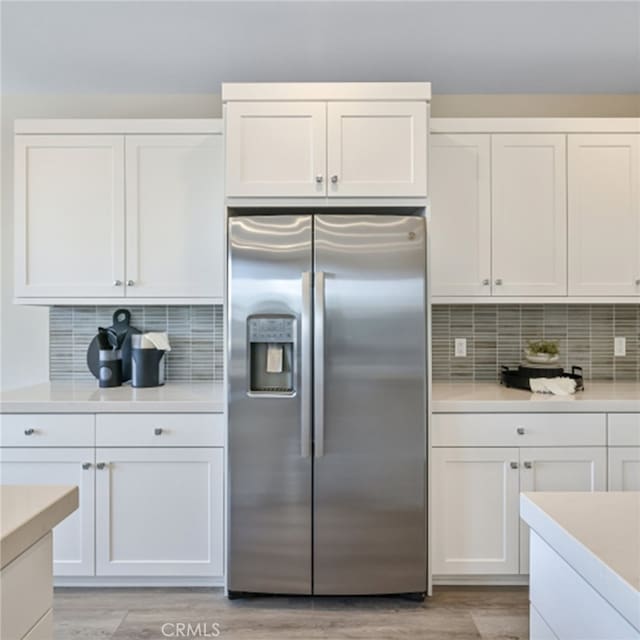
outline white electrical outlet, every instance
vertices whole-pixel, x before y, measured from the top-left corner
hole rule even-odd
[[[467,357],[467,342],[466,338],[455,338],[455,348],[454,352],[456,357]]]
[[[622,357],[626,356],[626,337],[614,337],[614,356],[618,357]]]

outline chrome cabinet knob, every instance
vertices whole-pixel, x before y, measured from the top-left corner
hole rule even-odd
[[[517,427],[516,431],[518,435],[523,435],[525,434],[525,430],[524,427]]]
[[[154,430],[154,434],[157,436],[159,436],[163,433],[163,429],[161,428],[155,428]]]
[[[118,287],[122,285],[122,281],[118,279],[116,279],[115,281],[114,279],[113,286],[114,286]]]
[[[106,463],[102,462],[98,463],[96,464],[97,469],[101,470],[105,469],[106,465]]]
[[[525,461],[524,463],[524,467],[527,469],[532,469],[532,462],[528,461]]]
[[[82,468],[83,470],[87,470],[91,468],[91,463],[87,462],[83,463],[82,464]]]
[[[26,436],[30,436],[34,434],[35,433],[35,429],[31,428],[28,428],[24,430],[24,435]]]
[[[513,469],[518,469],[519,467],[519,466],[518,462],[513,462],[513,460],[510,464],[510,468]]]
[[[317,176],[316,174],[315,181],[316,183],[320,184],[322,183],[324,179],[323,175],[318,174]]]
[[[135,284],[133,280],[127,280],[127,286],[132,287],[130,286],[134,286],[134,284]]]
[[[331,181],[334,185],[335,184],[338,182],[338,175],[332,175],[331,177]]]
[[[486,278],[482,280],[482,285],[484,286],[488,286],[490,283],[490,279],[488,278]]]
[[[640,278],[639,278],[635,280],[635,284],[638,286],[640,286]]]
[[[495,280],[495,284],[499,286],[503,284],[503,280],[499,278]]]

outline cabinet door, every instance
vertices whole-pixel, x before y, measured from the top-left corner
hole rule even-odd
[[[518,505],[519,485],[517,448],[434,448],[432,452],[432,518],[433,544],[432,551],[433,573],[458,575],[473,574],[514,574],[518,572]]]
[[[0,484],[9,484],[77,485],[79,489],[79,508],[53,529],[53,553],[54,563],[53,572],[55,576],[94,576],[94,485],[95,479],[94,464],[94,448],[2,448],[0,452]]]
[[[326,102],[233,102],[226,105],[226,197],[302,197],[326,195]]]
[[[18,135],[15,139],[15,242],[16,297],[111,297],[123,295],[124,265],[124,144],[122,136],[98,135]]]
[[[224,465],[222,448],[170,448],[158,449],[136,448],[97,448],[96,453],[96,575],[143,576],[223,576],[223,501]]]
[[[543,491],[607,491],[607,464],[605,447],[555,447],[553,448],[520,448],[521,468],[520,490],[524,492]],[[529,527],[520,520],[520,574],[529,573]]]
[[[427,197],[427,105],[422,102],[337,102],[327,104],[327,128],[329,197]]]
[[[126,221],[127,243],[126,267],[127,297],[194,297],[223,298],[224,251],[223,140],[221,135],[143,135],[126,137]]]
[[[609,491],[640,491],[640,447],[609,447],[608,452]]]
[[[640,134],[585,134],[568,136],[569,153],[568,162],[569,190],[568,194],[569,212],[569,295],[627,296],[640,296]]]
[[[559,134],[497,134],[492,136],[492,208],[493,240],[492,251],[493,295],[502,296],[518,295],[527,296],[544,296],[567,295],[567,275],[566,268],[567,246],[565,135]]]
[[[430,138],[430,197],[432,214],[430,226],[431,238],[432,296],[486,296],[490,295],[491,260],[490,136],[477,134],[433,134]]]

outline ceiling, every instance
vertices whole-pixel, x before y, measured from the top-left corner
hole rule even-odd
[[[640,93],[640,0],[614,1],[423,1],[234,1],[42,2],[2,0],[2,93],[218,93],[221,81],[431,81],[435,93]]]

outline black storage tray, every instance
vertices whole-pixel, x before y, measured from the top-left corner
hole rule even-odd
[[[564,372],[558,373],[557,367],[548,369],[542,368],[538,368],[534,369],[526,367],[510,368],[503,365],[501,368],[500,380],[501,384],[507,387],[521,389],[531,391],[529,380],[533,377],[554,377],[558,376],[571,378],[576,381],[576,391],[584,391],[584,381],[582,367],[576,366],[571,366],[571,372]]]

